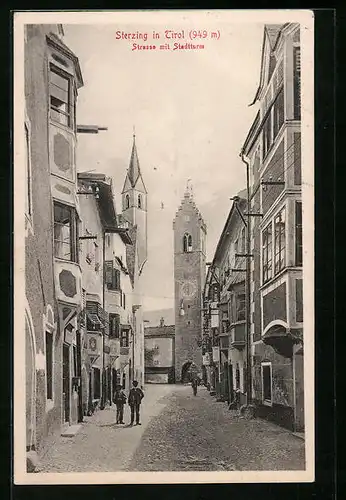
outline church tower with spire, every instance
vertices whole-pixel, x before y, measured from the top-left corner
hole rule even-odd
[[[206,265],[206,241],[207,227],[193,199],[192,188],[188,182],[184,196],[173,222],[174,238],[174,275],[175,297],[175,376],[176,382],[183,382],[188,380],[188,373],[191,363],[196,363],[198,371],[202,371],[202,354],[200,344],[202,337],[202,296],[205,279]]]
[[[147,193],[140,168],[137,151],[135,134],[133,134],[133,142],[130,162],[122,191],[122,212],[124,219],[128,221],[136,230],[137,249],[138,257],[138,265],[140,274],[147,259]]]

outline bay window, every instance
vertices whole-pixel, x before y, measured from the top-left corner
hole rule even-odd
[[[50,116],[52,120],[64,125],[71,128],[73,124],[72,116],[73,100],[71,89],[71,78],[58,68],[53,65],[50,65],[50,81],[49,85],[50,91]]]
[[[54,253],[55,257],[75,262],[78,262],[78,258],[77,243],[78,239],[77,222],[77,215],[75,209],[72,207],[58,203],[54,203]]]

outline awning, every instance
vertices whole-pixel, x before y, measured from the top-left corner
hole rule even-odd
[[[93,313],[87,313],[87,319],[95,326],[99,326],[99,328],[104,328],[104,325],[100,319],[97,314]]]

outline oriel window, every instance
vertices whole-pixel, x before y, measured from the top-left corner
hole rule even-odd
[[[71,80],[66,74],[54,66],[50,64],[50,117],[51,119],[68,127],[72,127],[73,123],[72,116],[72,111],[73,107],[72,103]]]
[[[58,203],[54,203],[54,251],[55,257],[76,262],[78,262],[77,241],[78,236],[77,234],[76,213],[74,208],[64,205]]]

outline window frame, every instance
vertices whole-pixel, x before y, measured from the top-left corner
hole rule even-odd
[[[130,198],[129,194],[126,194],[125,197],[125,210],[130,208]]]
[[[109,313],[109,338],[112,339],[119,339],[120,341],[120,314],[116,313]]]
[[[294,238],[295,242],[294,249],[295,247],[295,267],[303,267],[303,236],[302,213],[302,200],[295,200],[294,208],[295,212],[294,216],[295,218],[295,234]],[[300,224],[297,223],[297,217],[299,210],[297,214],[297,207],[300,206]],[[297,258],[299,254],[299,259]]]
[[[273,252],[274,260],[274,277],[280,272],[286,267],[286,254],[287,250],[286,237],[287,222],[286,221],[286,207],[284,206],[277,212],[273,219],[273,229],[274,239],[273,246],[274,254]],[[277,239],[276,225],[279,223],[279,239]],[[282,218],[281,220],[282,212],[284,215],[283,230],[282,228]],[[277,253],[277,240],[278,242],[279,251]],[[278,261],[277,261],[276,257],[279,256]],[[277,222],[278,218],[280,220]],[[283,239],[281,238],[283,234]],[[283,240],[283,245],[281,244]]]
[[[192,237],[190,233],[186,232],[183,237],[183,253],[191,253],[192,251]]]
[[[235,307],[236,305],[235,316],[236,322],[246,321],[245,320],[246,299],[246,297],[245,292],[239,292],[235,294]],[[240,315],[242,316],[244,317],[240,317]]]
[[[75,114],[74,112],[76,100],[76,91],[73,76],[63,70],[58,66],[50,62],[49,66],[49,116],[51,121],[72,130],[76,130],[75,121]],[[51,77],[52,73],[63,79],[67,81],[67,91],[53,82]],[[52,92],[52,86],[57,88],[67,93],[67,101],[64,101],[59,98],[54,96]],[[52,97],[66,104],[67,111],[60,110],[60,109],[52,104]],[[66,117],[67,123],[60,121],[53,116],[52,111],[53,111],[59,115]]]
[[[79,263],[78,226],[78,215],[75,207],[53,200],[53,230],[54,252],[54,257],[63,260],[70,262]],[[55,209],[58,208],[68,210],[69,214],[70,225],[69,228],[69,244],[64,239],[62,240],[56,238],[56,225],[65,226],[65,224],[56,221],[56,216]],[[70,258],[66,258],[63,256],[57,254],[56,247],[56,241],[63,245],[69,245],[70,253]]]
[[[261,376],[262,396],[262,404],[268,406],[272,406],[273,404],[273,384],[272,367],[272,363],[267,361],[265,362],[261,362]],[[264,381],[264,372],[263,368],[265,367],[269,367],[270,377],[270,400],[265,398]]]
[[[293,44],[293,112],[294,120],[301,120],[301,49],[300,44]],[[299,66],[297,62],[298,59],[297,54],[299,54]]]
[[[261,255],[262,261],[262,284],[266,283],[272,279],[274,275],[273,272],[273,234],[272,221],[270,221],[263,229],[261,233],[262,243],[261,247],[262,251]],[[270,228],[270,242],[268,244],[269,238],[267,235],[266,246],[264,246],[264,238],[265,232],[266,234]],[[270,258],[268,257],[270,253]],[[270,270],[270,275],[268,274]]]
[[[127,329],[121,329],[120,334],[120,347],[127,348],[129,347],[129,330]]]

